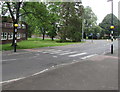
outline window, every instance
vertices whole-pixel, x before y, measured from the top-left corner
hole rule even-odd
[[[23,35],[24,39],[26,36],[25,32]]]
[[[9,40],[13,39],[13,33],[9,32],[8,34],[8,38]]]
[[[23,23],[22,25],[22,28],[25,29],[26,29],[26,27]]]
[[[21,27],[21,24],[18,24],[18,29],[22,28]]]
[[[17,39],[20,39],[20,33],[17,33]]]
[[[22,38],[25,38],[26,36],[25,32],[24,34],[23,32],[21,35]]]
[[[11,23],[5,23],[5,27],[10,28],[14,27],[13,26],[13,24]]]
[[[1,40],[7,40],[7,33],[6,32],[2,32],[1,35]]]

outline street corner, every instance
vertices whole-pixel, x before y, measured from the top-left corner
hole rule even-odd
[[[15,52],[12,50],[6,51],[2,51],[2,55],[16,55],[19,54],[17,55],[21,54],[28,53],[30,52],[24,49],[18,49],[17,52]]]
[[[118,59],[118,56],[106,55],[96,55],[96,56],[89,58],[89,60],[94,61],[118,61],[119,57]]]

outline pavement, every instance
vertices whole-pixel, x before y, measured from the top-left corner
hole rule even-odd
[[[3,84],[3,90],[118,90],[118,54],[118,50],[116,50],[112,56],[110,53],[108,53],[104,55],[99,55],[92,57],[88,59],[82,60],[77,60],[76,62],[72,62],[67,64],[62,64],[52,67],[37,74],[21,79],[17,81],[6,83],[8,84]],[[10,53],[9,51],[8,53]]]

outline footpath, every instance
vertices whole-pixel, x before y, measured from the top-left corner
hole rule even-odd
[[[63,65],[54,67],[42,73],[17,81],[6,84],[4,85],[3,83],[3,90],[118,90],[118,51],[116,50],[112,56],[110,53],[109,53],[105,55],[101,55],[95,56],[85,60],[81,60],[75,63],[67,65]]]

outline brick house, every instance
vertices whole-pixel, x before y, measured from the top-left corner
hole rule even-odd
[[[8,18],[7,21],[3,22],[0,22],[0,29],[3,31],[0,31],[1,35],[0,40],[1,38],[0,44],[12,43],[13,37],[13,23],[10,21],[12,21],[11,18]],[[26,40],[27,38],[27,24],[23,22],[21,22],[17,25],[19,25],[17,35],[17,42],[21,41],[22,40]]]

